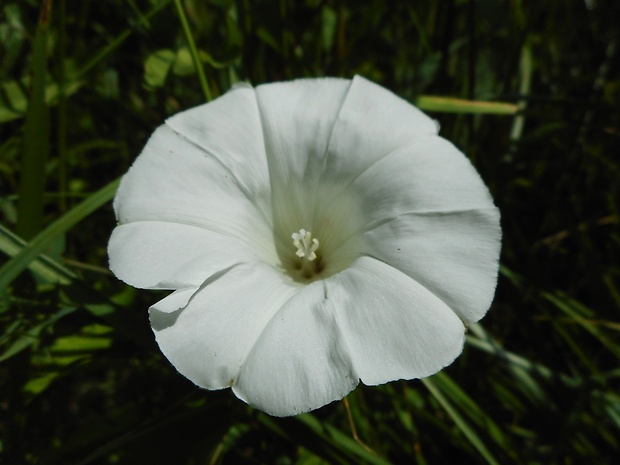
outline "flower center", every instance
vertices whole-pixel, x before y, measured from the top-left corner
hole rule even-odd
[[[283,191],[273,196],[273,238],[278,260],[273,264],[297,284],[304,285],[328,278],[346,269],[361,255],[364,248],[364,226],[367,221],[360,208],[360,202],[363,198],[356,190],[344,188],[340,185],[324,181],[315,192],[303,183],[296,183],[282,187]]]
[[[297,248],[296,255],[299,257],[311,262],[317,258],[316,251],[319,246],[319,242],[316,238],[312,238],[312,233],[304,229],[300,229],[298,233],[292,233],[293,245]]]
[[[312,233],[301,228],[298,233],[292,233],[293,244],[297,249],[295,254],[299,259],[293,258],[290,264],[289,272],[296,281],[306,283],[318,278],[322,273],[324,269],[324,262],[321,254],[317,255],[317,251],[319,247],[319,243],[318,239],[312,237]]]

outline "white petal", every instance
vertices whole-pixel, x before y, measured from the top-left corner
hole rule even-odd
[[[235,264],[256,260],[257,255],[240,240],[191,225],[153,221],[141,221],[118,226],[113,232],[108,247],[110,269],[120,279],[136,287],[158,289],[171,289],[190,286],[198,286],[214,273],[225,269]]]
[[[300,288],[286,283],[281,273],[261,263],[251,263],[238,266],[207,281],[201,289],[193,295],[185,308],[171,313],[167,312],[169,306],[165,305],[162,312],[157,309],[157,304],[150,309],[151,324],[161,350],[179,372],[201,387],[209,389],[221,389],[232,385],[237,378],[243,362],[270,320],[280,308]]]
[[[351,81],[347,80],[327,78],[323,79],[305,79],[282,83],[264,85],[256,87],[256,96],[260,111],[271,183],[275,230],[283,235],[282,240],[287,240],[290,234],[304,227],[311,231],[315,204],[314,199],[333,127]]]
[[[180,113],[168,119],[165,124],[205,151],[210,156],[215,158],[233,175],[239,180],[241,187],[248,197],[263,193],[265,188],[269,184],[267,163],[259,114],[254,89],[250,86],[236,86],[235,88],[212,102]]]
[[[303,79],[287,82],[257,86],[256,93],[262,124],[267,156],[272,182],[286,182],[287,178],[292,178],[290,182],[301,182],[316,181],[321,172],[334,124],[351,83],[349,80],[329,78],[320,79]]]
[[[361,257],[349,268],[326,281],[327,296],[337,310],[337,323],[342,333],[355,370],[365,384],[374,385],[398,379],[409,379],[429,376],[452,362],[462,351],[464,340],[464,326],[460,319],[438,298],[406,275],[388,265],[371,258]]]
[[[420,135],[410,144],[387,155],[371,166],[356,179],[351,186],[365,205],[373,205],[367,212],[367,219],[370,228],[373,222],[378,222],[412,212],[446,212],[479,209],[494,208],[492,199],[480,176],[467,158],[449,142],[442,138],[435,136]]]
[[[153,135],[129,171],[123,178],[115,198],[114,205],[118,220],[121,224],[140,221],[156,221],[180,223],[198,226],[246,241],[248,237],[253,238],[252,245],[261,256],[271,262],[274,254],[270,219],[267,215],[268,185],[262,194],[249,199],[235,177],[216,159],[166,126],[160,126]]]
[[[354,371],[335,318],[335,311],[332,301],[325,299],[324,282],[316,282],[307,286],[288,301],[268,324],[247,358],[233,389],[236,395],[252,405],[272,415],[283,416],[294,415],[320,407],[332,401],[341,399],[356,387],[359,381]]]
[[[366,240],[364,254],[374,257],[397,268],[425,287],[445,303],[463,320],[469,323],[479,320],[489,308],[495,291],[499,261],[501,233],[498,210],[493,207],[488,209],[448,213],[410,214],[400,216],[379,226],[364,235]]]
[[[326,179],[331,181],[335,179],[340,183],[348,182],[378,160],[394,150],[410,142],[420,135],[437,135],[437,126],[435,122],[415,107],[391,92],[357,75],[351,85],[337,119],[329,146],[325,173]]]
[[[151,308],[163,313],[173,313],[185,307],[191,298],[199,289],[198,287],[191,287],[177,290],[152,306]]]

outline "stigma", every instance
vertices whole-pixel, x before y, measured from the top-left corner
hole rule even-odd
[[[304,259],[308,261],[313,261],[317,258],[316,251],[319,246],[319,242],[316,238],[312,238],[312,233],[304,229],[300,229],[298,233],[292,233],[293,245],[297,248],[296,255],[299,257]]]

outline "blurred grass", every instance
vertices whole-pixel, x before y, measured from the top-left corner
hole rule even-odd
[[[620,84],[618,52],[620,5],[615,1],[451,0],[440,2],[317,0],[212,0],[109,0],[102,2],[53,2],[46,35],[40,29],[41,0],[5,0],[0,6],[0,198],[2,267],[0,278],[0,462],[11,464],[247,464],[395,463],[614,464],[620,454],[620,237],[618,223],[620,179]],[[349,398],[350,414],[363,445],[355,440],[342,402],[296,418],[274,419],[243,405],[229,392],[199,391],[170,367],[151,338],[145,309],[161,296],[128,288],[107,273],[106,243],[115,221],[109,203],[116,181],[136,157],[151,132],[169,115],[219,95],[239,81],[264,82],[308,76],[349,76],[362,73],[425,109],[441,122],[441,133],[469,155],[491,189],[502,214],[504,241],[498,294],[487,318],[470,328],[465,352],[450,368],[424,381],[402,381],[374,388],[359,387]]]
[[[17,232],[26,239],[30,239],[43,227],[43,197],[45,185],[46,168],[49,148],[50,128],[50,122],[49,109],[45,101],[45,86],[47,71],[47,53],[48,33],[52,4],[51,0],[45,0],[42,5],[33,45],[31,69],[32,80],[28,105],[25,117],[24,130],[22,141],[22,159],[18,207],[18,215]]]

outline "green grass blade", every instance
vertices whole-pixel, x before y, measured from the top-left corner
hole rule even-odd
[[[33,49],[32,60],[32,74],[31,91],[26,115],[22,146],[22,165],[19,192],[17,233],[28,240],[40,231],[43,225],[43,201],[45,185],[46,167],[49,149],[50,131],[49,109],[45,101],[47,66],[47,47],[48,29],[52,4],[51,0],[47,0],[43,2],[39,18]]]
[[[556,373],[547,367],[530,361],[524,357],[520,356],[509,351],[504,348],[496,341],[489,336],[479,323],[470,325],[471,332],[477,337],[470,336],[466,336],[466,343],[470,346],[493,355],[503,360],[513,368],[517,368],[541,378],[550,380],[557,379],[561,381],[567,386],[574,387],[581,385],[582,380],[560,373]]]
[[[29,244],[19,253],[6,263],[0,269],[0,290],[4,289],[25,269],[40,255],[44,252],[49,245],[58,237],[66,232],[91,213],[112,199],[121,179],[117,179],[93,194],[61,217],[31,240]]]
[[[463,99],[437,96],[429,96],[423,95],[418,98],[415,103],[421,110],[430,111],[452,113],[490,114],[501,115],[512,115],[517,114],[518,106],[514,104],[505,102],[495,102],[475,101]]]
[[[210,90],[198,52],[197,48],[186,17],[185,12],[180,0],[174,0],[176,9],[189,47],[193,62],[197,72],[202,90],[206,101],[212,100],[212,96]]]
[[[620,359],[620,343],[613,340],[601,331],[595,321],[586,318],[582,315],[594,314],[591,309],[587,308],[578,302],[561,292],[553,293],[543,292],[542,296],[553,304],[557,308],[566,314],[569,318],[580,326],[594,337],[613,354]]]
[[[507,455],[514,455],[508,438],[503,431],[485,411],[453,380],[444,372],[440,372],[433,376],[433,381],[436,385],[452,402],[456,406],[466,415],[482,429],[488,432],[489,437],[493,439],[497,445],[503,449]]]
[[[459,429],[469,441],[472,445],[480,454],[484,458],[488,464],[495,465],[500,465],[486,447],[475,431],[469,425],[450,403],[445,397],[438,387],[428,378],[421,380],[427,388],[454,422]]]
[[[28,265],[29,269],[46,282],[62,284],[68,284],[76,277],[74,273],[43,254]],[[14,234],[4,226],[0,225],[0,250],[11,257],[15,256],[27,247],[28,243]]]
[[[259,413],[257,417],[258,421],[265,427],[277,435],[291,442],[299,445],[311,451],[318,456],[323,458],[334,464],[340,464],[344,465],[352,462],[352,457],[337,448],[330,439],[324,435],[311,430],[301,422],[297,422],[292,419],[286,419],[280,420],[265,414]]]
[[[330,424],[319,421],[314,415],[308,414],[303,414],[296,417],[296,419],[308,426],[318,434],[324,432],[329,439],[332,440],[339,450],[347,452],[356,457],[356,463],[362,462],[377,465],[386,465],[390,463],[387,460],[369,451],[353,438],[351,434],[344,432]]]
[[[365,463],[377,465],[388,465],[389,461],[370,452],[357,442],[350,435],[327,423],[322,422],[310,413],[302,414],[290,419],[276,419],[261,413],[257,417],[263,425],[290,441],[303,446],[314,454],[327,460],[331,463]]]
[[[530,94],[533,71],[534,66],[531,47],[528,43],[524,44],[521,52],[520,65],[520,81],[519,92],[521,96],[526,96]],[[527,106],[527,101],[524,99],[519,101],[518,106],[519,113],[515,116],[510,134],[510,139],[515,142],[521,139],[524,127],[525,127],[525,119],[523,112]]]
[[[56,112],[56,135],[55,139],[57,144],[58,168],[59,200],[58,205],[60,211],[64,213],[67,209],[67,200],[69,169],[69,163],[67,143],[68,126],[67,95],[60,92],[58,106]],[[56,73],[59,87],[64,89],[66,84],[65,71],[66,47],[66,0],[60,0],[58,7],[58,50],[56,56],[57,63],[56,68]]]

